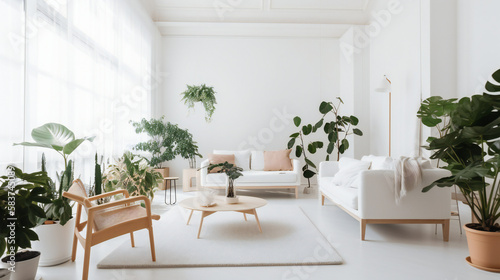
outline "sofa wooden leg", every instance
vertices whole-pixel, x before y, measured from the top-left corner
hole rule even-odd
[[[363,219],[361,219],[360,222],[361,239],[363,241],[365,240],[365,236],[367,221]]]
[[[299,189],[297,185],[295,188],[295,196],[297,200],[298,198],[298,191]]]
[[[443,237],[443,241],[448,242],[449,240],[449,236],[450,220],[448,219],[446,220],[444,220],[442,225]]]
[[[324,206],[325,198],[325,197],[322,193],[321,198],[321,205]]]

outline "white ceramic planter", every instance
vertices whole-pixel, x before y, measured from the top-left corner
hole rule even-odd
[[[34,230],[38,235],[39,241],[32,242],[32,246],[33,250],[42,252],[39,264],[41,266],[52,266],[61,264],[69,261],[71,257],[71,253],[73,237],[75,219],[73,218],[62,227],[57,221],[55,224],[46,224],[35,227]]]
[[[28,260],[20,261],[15,263],[15,271],[10,274],[10,280],[34,280],[36,276],[38,265],[40,259],[40,255],[38,255],[38,256]],[[8,267],[8,264],[2,262],[2,266],[7,267]]]

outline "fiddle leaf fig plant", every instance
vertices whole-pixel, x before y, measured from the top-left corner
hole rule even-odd
[[[307,153],[314,154],[319,150],[323,148],[325,144],[321,141],[311,141],[306,145],[304,142],[304,137],[317,132],[322,127],[328,138],[326,153],[326,161],[330,160],[330,156],[336,148],[338,161],[341,153],[342,155],[349,147],[349,142],[347,137],[352,134],[359,136],[363,135],[362,131],[356,127],[359,122],[358,118],[354,116],[344,116],[340,115],[340,107],[343,102],[341,98],[337,96],[338,104],[324,101],[319,105],[319,111],[322,115],[321,119],[313,125],[309,124],[301,125],[302,120],[298,115],[293,119],[293,123],[300,130],[288,136],[291,137],[287,145],[288,149],[293,149],[295,146],[295,155],[298,159],[303,156],[305,163],[302,169],[303,175],[308,181],[308,188],[310,188],[310,180],[317,172],[317,167],[309,158]],[[331,113],[333,116],[333,120],[329,121],[325,118]]]
[[[290,135],[290,139],[287,145],[288,149],[292,149],[295,145],[295,156],[298,158],[303,157],[305,162],[302,171],[303,176],[307,179],[308,183],[308,188],[312,187],[310,184],[310,180],[317,172],[317,167],[308,157],[307,151],[311,154],[315,154],[319,149],[323,148],[323,142],[319,141],[314,141],[309,143],[306,150],[304,142],[304,137],[312,133],[313,132],[313,128],[311,124],[300,126],[302,121],[300,117],[296,116],[293,120],[294,124],[300,130]]]
[[[357,126],[359,122],[358,118],[354,116],[344,116],[340,115],[340,106],[344,103],[340,97],[337,97],[338,103],[324,101],[320,104],[319,111],[324,116],[313,126],[313,131],[315,131],[323,126],[323,130],[328,136],[328,144],[326,152],[327,152],[326,160],[328,161],[331,155],[336,148],[337,154],[336,160],[338,161],[340,157],[340,154],[344,154],[346,150],[348,150],[350,144],[347,138],[351,134],[359,136],[363,136],[363,133]],[[325,119],[329,114],[333,115],[333,120],[329,121]]]
[[[190,109],[194,108],[194,104],[197,102],[201,102],[203,105],[206,112],[205,118],[206,122],[210,122],[213,114],[215,110],[215,104],[217,104],[215,94],[213,87],[209,87],[204,84],[199,86],[187,85],[187,90],[181,93],[182,97],[181,101],[184,101],[185,105],[187,105]]]
[[[427,148],[433,152],[431,158],[440,160],[446,164],[443,168],[450,170],[452,175],[438,180],[423,189],[424,193],[435,187],[450,187],[456,185],[464,195],[472,213],[479,223],[467,225],[478,230],[493,232],[500,231],[500,226],[497,222],[500,216],[500,95],[496,94],[483,93],[482,95],[475,95],[457,100],[444,100],[438,97],[423,102],[417,116],[422,119],[424,125],[432,127],[442,123],[436,119],[444,117],[450,120],[442,124],[439,138],[433,137],[428,139],[429,144]],[[500,92],[500,70],[497,70],[492,76],[497,85],[487,81],[485,89],[490,92]]]

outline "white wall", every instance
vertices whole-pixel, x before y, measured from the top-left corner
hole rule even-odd
[[[339,93],[338,41],[334,39],[314,38],[287,38],[212,36],[168,36],[163,38],[163,46],[162,71],[170,74],[161,86],[161,95],[158,99],[162,109],[157,116],[164,114],[167,120],[189,130],[199,144],[200,152],[205,156],[215,149],[226,149],[231,150],[244,148],[270,150],[285,149],[290,135],[296,131],[291,119],[296,115],[302,116],[304,122],[315,123],[321,116],[318,111],[319,103],[324,100],[333,100]],[[195,112],[188,113],[188,109],[181,101],[180,93],[186,89],[186,84],[203,84],[215,87],[218,104],[211,123],[206,123],[204,119],[204,109],[200,106],[195,106]],[[177,176],[182,175],[181,170],[188,167],[187,160],[177,159],[166,164],[171,168],[171,174]],[[312,158],[318,163],[324,156],[318,156]]]
[[[342,105],[341,112],[342,115],[355,115],[360,121],[357,127],[364,133],[362,137],[352,135],[348,137],[350,144],[349,150],[344,153],[344,156],[357,158],[359,159],[364,155],[370,154],[370,106],[369,102],[370,98],[368,89],[369,83],[369,50],[368,45],[363,48],[356,48],[355,40],[357,35],[364,30],[365,26],[352,26],[339,40],[339,47],[340,51],[339,55],[340,65],[340,95],[345,104]]]
[[[419,131],[420,127],[416,115],[420,102],[421,87],[420,62],[420,1],[409,0],[393,1],[384,1],[375,1],[373,11],[379,16],[373,17],[371,24],[379,23],[380,29],[371,33],[370,54],[370,141],[370,150],[373,155],[388,155],[388,94],[374,91],[380,84],[385,74],[392,80],[392,157],[418,155],[419,137]]]
[[[500,68],[500,54],[499,50],[500,40],[498,29],[500,22],[498,15],[498,11],[500,11],[500,1],[492,0],[475,1],[473,0],[458,0],[458,14],[457,18],[458,34],[457,46],[458,48],[458,96],[462,97],[484,92],[484,85],[494,71]]]

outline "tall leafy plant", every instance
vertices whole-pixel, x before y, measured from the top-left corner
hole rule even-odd
[[[314,126],[315,131],[323,126],[323,131],[327,134],[328,142],[326,153],[327,151],[326,161],[330,160],[330,156],[335,149],[337,153],[336,161],[338,161],[341,154],[348,150],[350,144],[347,138],[350,135],[362,136],[363,132],[356,127],[359,122],[358,118],[354,116],[345,116],[340,114],[340,108],[342,104],[344,104],[341,98],[337,97],[338,103],[324,101],[320,104],[319,111],[323,116]],[[332,121],[327,121],[326,119],[328,115],[332,115]]]
[[[302,121],[300,117],[296,116],[293,120],[294,124],[300,130],[290,135],[290,139],[287,145],[289,150],[295,147],[295,154],[297,158],[303,157],[305,162],[304,166],[302,168],[302,172],[303,176],[307,179],[308,183],[308,188],[310,188],[310,180],[317,172],[317,168],[315,164],[308,158],[307,151],[311,154],[316,154],[317,150],[322,148],[324,144],[320,141],[313,141],[308,144],[306,149],[304,141],[304,137],[316,131],[317,128],[312,126],[311,124],[308,124],[301,126]]]
[[[301,126],[302,120],[299,116],[294,117],[293,121],[295,126],[300,130],[290,135],[290,139],[287,145],[289,149],[295,148],[295,154],[297,158],[303,157],[305,162],[302,168],[303,175],[308,181],[308,189],[310,186],[310,180],[317,172],[317,166],[309,159],[307,152],[311,155],[324,147],[324,142],[320,141],[311,141],[306,145],[304,141],[305,136],[315,133],[322,128],[327,135],[328,141],[326,153],[326,161],[330,160],[330,156],[336,148],[337,152],[337,160],[349,147],[349,142],[347,137],[352,134],[362,136],[362,131],[356,127],[360,121],[354,116],[344,116],[340,115],[340,107],[343,102],[341,98],[337,96],[338,103],[329,102],[323,101],[319,107],[319,111],[322,115],[321,119],[313,125],[307,124]],[[330,121],[326,118],[331,114],[334,119]]]
[[[0,218],[1,222],[0,231],[0,257],[6,250],[8,254],[15,254],[20,249],[31,248],[31,241],[38,241],[38,235],[31,229],[37,226],[38,219],[45,219],[46,215],[43,208],[39,206],[45,204],[52,202],[45,195],[50,179],[45,172],[24,173],[21,169],[13,166],[8,166],[8,175],[0,177]]]
[[[450,187],[456,185],[464,195],[472,212],[478,223],[472,227],[479,230],[494,232],[500,230],[500,225],[496,222],[500,217],[500,127],[500,95],[486,93],[465,97],[457,101],[451,101],[454,106],[448,105],[449,113],[442,113],[449,118],[449,123],[440,137],[430,138],[428,149],[433,151],[431,158],[440,160],[447,164],[444,168],[450,170],[452,175],[438,180],[423,189],[424,193],[435,187]],[[425,125],[440,123],[435,119],[432,123],[432,118],[437,118],[441,113],[428,116],[428,103],[424,102],[418,116],[423,120],[427,118]],[[485,87],[488,92],[500,92],[500,69],[491,75],[498,84],[487,82]]]
[[[153,118],[149,120],[143,119],[139,122],[131,122],[135,129],[136,133],[145,133],[151,138],[146,142],[138,143],[134,149],[148,152],[151,154],[151,158],[147,160],[150,165],[160,169],[163,162],[173,160],[177,155],[181,155],[184,158],[189,159],[191,165],[196,163],[196,156],[202,157],[201,156],[198,151],[198,147],[193,139],[193,135],[187,130],[179,128],[178,125],[163,121],[165,120],[163,116],[159,119],[155,119]]]
[[[198,102],[202,103],[206,112],[205,119],[209,123],[215,110],[215,104],[217,104],[215,94],[213,87],[209,87],[204,84],[199,86],[187,85],[187,90],[181,93],[182,97],[181,101],[184,101],[185,105],[187,105],[190,109],[194,108],[194,104]]]
[[[68,190],[73,180],[73,167],[69,156],[85,141],[93,141],[94,137],[76,138],[74,133],[62,124],[54,123],[48,123],[32,130],[31,135],[35,142],[28,142],[16,143],[15,145],[38,147],[52,149],[63,157],[65,170],[57,174],[59,186],[56,188],[53,182],[47,195],[53,202],[46,207],[47,219],[57,221],[63,226],[67,221],[72,218],[72,210],[68,199],[63,197],[62,193]]]

